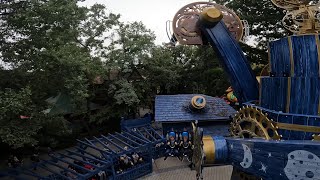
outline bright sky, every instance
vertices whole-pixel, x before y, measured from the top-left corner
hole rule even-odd
[[[142,21],[148,29],[150,29],[155,32],[156,38],[156,44],[160,45],[164,42],[169,42],[166,32],[166,20],[172,20],[176,12],[181,8],[189,3],[198,2],[197,0],[87,0],[79,4],[84,5],[90,6],[96,3],[103,4],[107,7],[107,9],[116,14],[121,14],[121,20],[125,22]],[[2,64],[3,65],[0,59],[0,68]]]
[[[175,14],[179,9],[188,4],[194,2],[199,2],[196,0],[87,0],[80,4],[88,5],[92,5],[96,3],[105,4],[108,9],[112,12],[116,14],[121,14],[121,20],[125,22],[130,21],[128,22],[137,21],[142,21],[145,26],[155,32],[156,38],[156,43],[161,44],[164,42],[169,42],[166,32],[166,20],[172,20]]]

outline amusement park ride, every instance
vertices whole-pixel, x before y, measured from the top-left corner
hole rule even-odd
[[[68,173],[74,175],[78,179],[87,179],[100,172],[105,172],[107,179],[134,179],[152,172],[152,158],[163,157],[164,149],[160,147],[166,137],[160,134],[167,134],[168,127],[174,130],[178,125],[171,122],[185,120],[191,127],[193,142],[193,153],[192,162],[197,172],[197,178],[202,178],[201,170],[204,165],[227,164],[234,166],[232,179],[309,180],[320,180],[320,49],[320,40],[319,36],[320,26],[320,4],[313,4],[307,0],[271,0],[275,5],[286,10],[286,14],[282,21],[284,27],[296,35],[269,42],[269,74],[260,78],[259,83],[237,41],[241,40],[244,27],[239,17],[232,11],[224,6],[209,2],[200,2],[189,4],[180,9],[173,20],[174,39],[182,45],[199,45],[210,44],[220,58],[220,62],[228,76],[236,97],[242,107],[233,115],[229,126],[230,136],[220,136],[214,133],[209,135],[205,133],[197,121],[208,119],[207,115],[218,109],[212,105],[221,103],[207,96],[202,95],[188,96],[160,96],[156,98],[155,120],[160,122],[163,118],[167,123],[163,122],[163,131],[150,125],[148,118],[122,122],[122,132],[92,139],[79,140],[79,146],[65,152],[52,155],[50,160],[43,160],[34,166],[47,170],[48,174],[39,174],[27,169],[22,169],[9,170],[6,174],[23,180],[22,174],[41,179],[69,179]],[[144,163],[120,173],[116,171],[118,164],[118,159],[124,154],[139,152],[144,159]],[[76,164],[71,160],[76,160],[89,165],[93,168],[88,169]],[[225,113],[216,113],[216,121],[224,121],[218,117],[228,117]],[[80,169],[81,173],[65,167],[67,165]],[[188,102],[188,106],[177,102],[181,98]],[[158,105],[164,102],[164,107]],[[173,112],[179,112],[178,116]]]
[[[320,179],[320,146],[319,142],[320,124],[320,43],[319,39],[320,21],[320,4],[314,4],[306,0],[271,0],[275,5],[285,9],[287,13],[282,21],[284,27],[295,34],[269,43],[269,76],[261,77],[259,84],[237,42],[242,38],[243,30],[242,24],[239,18],[235,13],[223,6],[207,2],[193,3],[185,6],[179,10],[173,21],[174,36],[180,44],[195,45],[210,44],[219,56],[221,64],[228,75],[232,86],[239,101],[243,105],[233,118],[230,128],[231,137],[211,137],[203,136],[203,150],[195,153],[206,155],[197,157],[212,157],[227,164],[232,164],[236,170],[233,175],[234,180],[239,175],[238,179]],[[203,161],[199,158],[193,161]]]

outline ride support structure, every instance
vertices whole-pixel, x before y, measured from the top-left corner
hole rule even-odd
[[[233,179],[319,179],[320,157],[320,143],[318,143],[320,131],[320,59],[319,18],[315,15],[319,14],[320,5],[306,0],[302,1],[294,0],[275,0],[271,2],[288,11],[283,21],[284,27],[297,34],[274,41],[269,43],[269,64],[268,75],[261,77],[258,83],[245,56],[238,43],[242,35],[241,21],[235,13],[223,6],[208,2],[192,3],[181,8],[176,15],[173,21],[174,34],[179,43],[185,45],[199,45],[210,44],[219,57],[222,65],[229,78],[236,95],[242,106],[234,116],[230,126],[230,137],[202,137],[204,152],[211,164],[230,164],[234,166]]]

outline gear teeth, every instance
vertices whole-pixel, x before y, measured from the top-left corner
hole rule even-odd
[[[268,114],[263,112],[260,108],[259,110],[256,106],[252,106],[246,105],[242,107],[241,107],[233,119],[232,123],[230,123],[230,133],[234,136],[238,136],[243,137],[243,134],[247,134],[251,137],[258,137],[268,139],[280,140],[282,136],[279,136],[278,132],[277,131],[278,127],[274,124],[274,120],[267,117]],[[248,125],[242,122],[248,122],[253,123],[255,127],[255,131],[251,130],[251,125],[246,126]],[[268,131],[269,131],[272,130],[273,132],[273,136],[271,137],[269,136]],[[262,125],[262,121],[263,122],[267,124],[267,128],[266,128]],[[259,133],[255,133],[256,129]]]
[[[271,139],[278,141],[281,140],[279,139],[281,138],[277,136]]]
[[[320,134],[314,134],[313,133],[312,138],[313,136],[312,141],[319,141],[320,140],[319,137],[320,139]]]

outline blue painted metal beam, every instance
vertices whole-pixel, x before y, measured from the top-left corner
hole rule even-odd
[[[124,134],[131,138],[132,138],[141,142],[148,143],[152,142],[147,139],[143,137],[142,137],[133,131],[129,130],[130,131],[125,131]]]
[[[142,127],[142,128],[154,141],[158,141],[157,140],[151,133],[149,133],[145,127]]]
[[[15,171],[18,174],[35,177],[41,179],[70,179],[66,173],[70,173],[78,177],[76,179],[84,180],[92,177],[101,171],[112,172],[111,179],[118,177],[119,178],[123,177],[128,178],[133,177],[137,178],[152,171],[151,158],[151,152],[149,150],[152,141],[147,140],[142,136],[132,131],[121,133],[116,133],[116,135],[111,134],[107,137],[102,135],[100,138],[95,137],[92,139],[77,140],[78,144],[73,150],[69,149],[65,150],[65,153],[57,152],[49,156],[52,158],[49,160],[42,160],[38,163],[34,163],[29,169],[25,170]],[[122,154],[136,151],[138,149],[148,153],[142,156],[149,160],[147,163],[120,174],[116,174],[114,164]],[[152,131],[152,128],[148,127],[139,129],[155,139],[158,139],[157,134]],[[50,174],[45,177],[37,172],[33,173],[32,168],[37,167],[43,171],[40,172],[46,171]],[[119,153],[114,151],[114,153],[108,152],[104,149],[114,150],[108,147],[108,143],[121,150]],[[88,169],[75,163],[76,160],[84,164],[92,165],[93,169]],[[68,165],[72,166],[83,171],[81,172],[76,172],[71,169],[67,168]],[[130,149],[124,150],[126,145]],[[0,176],[7,176],[8,173],[4,175],[0,174]],[[15,178],[20,179],[17,175]],[[90,151],[96,151],[94,153]]]
[[[94,139],[100,143],[102,146],[103,144],[103,147],[107,149],[113,153],[114,154],[116,154],[116,152],[108,147],[108,145],[106,144],[98,138],[94,136]],[[104,151],[108,154],[112,154],[110,153],[106,151]]]
[[[109,133],[108,136],[113,137],[111,138],[115,139],[120,142],[124,144],[128,147],[132,149],[134,149],[136,148],[132,146],[122,140],[115,136]]]
[[[90,140],[86,138],[85,137],[85,141],[86,141],[93,146],[95,146],[95,144]]]
[[[140,137],[149,141],[150,142],[152,142],[150,139],[146,138],[142,132],[138,129],[134,130],[136,131],[133,131],[133,133]]]
[[[218,55],[221,63],[230,80],[230,82],[234,90],[237,97],[241,103],[246,102],[252,100],[259,100],[259,88],[258,83],[254,74],[245,56],[238,43],[231,34],[226,27],[222,20],[214,26],[207,27],[204,23],[200,23],[200,28],[208,41]]]
[[[60,157],[64,158],[68,158],[73,160],[81,162],[85,164],[88,164],[98,169],[102,167],[98,166],[97,165],[87,161],[84,161],[80,159],[76,158],[66,154],[61,153],[57,153],[59,156],[60,154]]]
[[[153,132],[161,139],[163,139],[163,136],[158,133],[155,129],[150,126],[147,128],[149,129]]]
[[[107,137],[103,135],[101,135],[102,138],[106,141],[107,141],[112,144],[120,150],[123,151],[128,151],[123,148],[125,147],[122,147],[116,143],[112,141],[112,140]]]
[[[138,138],[142,139],[148,143],[151,143],[152,141],[146,138],[138,129],[139,128],[135,128],[135,130],[129,130],[127,131],[131,133],[129,134],[136,137],[140,137]]]
[[[56,160],[59,161],[60,161],[64,163],[78,168],[83,170],[87,172],[86,175],[88,173],[92,173],[95,171],[87,169],[72,162],[67,161],[62,158],[54,156],[51,156],[51,158]],[[81,174],[84,175],[86,174]]]
[[[81,144],[96,150],[100,152],[102,154],[104,153],[107,154],[109,153],[105,151],[105,150],[98,147],[94,145],[90,145],[93,143],[90,143],[90,144],[80,140],[76,140],[81,143]]]
[[[137,142],[132,140],[133,139],[128,138],[117,132],[116,133],[116,134],[126,140],[132,142],[130,143],[137,145],[135,146],[140,146],[143,145]]]
[[[253,139],[246,139],[226,138],[229,151],[229,163],[245,172],[253,174],[264,179],[284,179],[282,180],[291,179],[309,179],[320,180],[320,172],[317,170],[320,169],[320,143],[311,141],[292,140],[284,141]]]
[[[104,165],[111,164],[111,162],[110,161],[106,161],[97,156],[92,154],[89,152],[83,151],[82,149],[78,148],[77,149],[77,150],[85,154],[87,154],[93,157],[95,158],[93,158],[86,156],[85,156],[82,154],[68,150],[66,150],[68,153],[83,157],[87,159],[91,159],[90,160],[98,162],[104,164]]]

